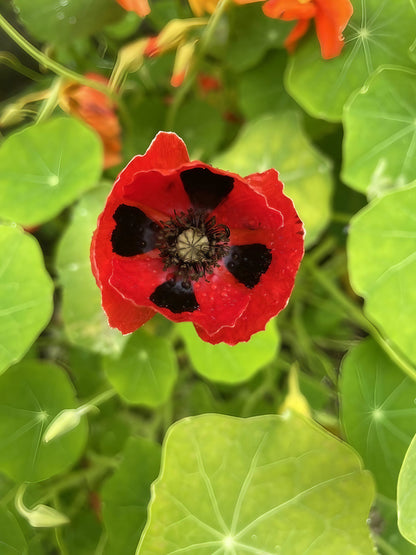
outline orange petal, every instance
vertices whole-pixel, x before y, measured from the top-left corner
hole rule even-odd
[[[316,12],[316,6],[314,2],[301,3],[299,0],[268,0],[263,7],[263,11],[267,17],[290,21],[300,19],[309,19],[315,16]]]
[[[296,24],[286,39],[284,43],[285,48],[292,54],[295,49],[298,41],[307,31],[309,27],[310,21],[309,19],[300,19]]]
[[[144,17],[150,13],[150,8],[147,0],[116,0],[125,10],[129,11],[133,11],[137,13],[140,17]]]
[[[316,30],[321,49],[321,54],[324,59],[329,59],[338,56],[343,48],[344,42],[342,33],[346,26],[353,12],[353,8],[349,0],[316,0],[317,12],[315,18]]]

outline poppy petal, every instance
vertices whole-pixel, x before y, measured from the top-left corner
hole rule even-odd
[[[250,289],[259,283],[261,276],[266,272],[270,265],[272,258],[271,250],[264,245],[259,243],[237,246],[233,246],[224,260],[225,266],[230,273],[241,283]]]
[[[192,312],[198,309],[199,305],[195,297],[192,286],[183,283],[179,281],[169,280],[168,281],[157,287],[150,297],[150,299],[154,304],[160,308],[168,308],[172,313]]]
[[[225,175],[222,173],[216,173],[207,167],[196,167],[184,170],[180,174],[180,176],[185,190],[189,197],[194,208],[212,210],[222,202],[229,194],[233,188],[233,178],[229,175]]]
[[[91,261],[94,275],[102,294],[102,305],[107,317],[110,327],[117,328],[124,334],[130,333],[136,330],[154,316],[155,311],[150,308],[144,307],[139,307],[122,297],[118,292],[108,285],[109,274],[107,268],[101,264],[97,264],[96,254],[100,251],[97,248],[97,238],[98,234],[96,230],[94,234],[91,247]]]
[[[193,291],[198,307],[194,307],[189,296],[186,302],[182,293],[183,285],[177,286],[171,297],[167,298],[165,283],[170,281],[172,275],[170,271],[163,269],[163,262],[161,258],[150,254],[127,258],[115,257],[112,262],[113,271],[109,283],[115,289],[126,299],[138,306],[145,306],[156,310],[171,320],[176,322],[191,321],[205,329],[209,333],[214,333],[221,327],[227,325],[231,326],[244,311],[249,301],[250,290],[238,282],[223,266],[216,269],[213,275],[209,276],[209,282],[202,279],[193,284]],[[172,303],[171,309],[167,306],[160,306],[163,301]],[[174,302],[173,295],[178,296]],[[181,298],[184,303],[181,308]]]
[[[163,173],[174,169],[189,162],[189,157],[185,143],[174,132],[164,132],[160,131],[155,137],[144,155],[138,155],[134,157],[119,175],[117,181],[131,181],[133,176],[141,171],[156,170]]]
[[[250,300],[245,311],[236,321],[234,325],[221,328],[215,333],[210,335],[206,329],[196,325],[196,330],[201,338],[213,344],[224,342],[233,345],[241,341],[248,341],[252,334],[265,328],[268,321],[279,313],[286,305],[294,285],[295,277],[304,252],[303,241],[304,229],[291,200],[282,193],[282,185],[275,170],[270,170],[263,173],[254,174],[246,177],[246,180],[255,191],[266,196],[269,206],[279,210],[283,217],[283,224],[276,232],[273,238],[273,246],[269,243],[272,253],[272,258],[269,268],[261,277],[260,281],[251,291]]]
[[[155,221],[166,220],[170,218],[174,212],[186,212],[191,206],[190,200],[184,189],[180,178],[178,172],[172,171],[162,173],[155,170],[140,172],[132,176],[130,180],[123,179],[120,200],[129,204],[135,205],[143,211],[147,216]]]
[[[324,59],[330,59],[339,55],[344,45],[342,33],[346,26],[353,12],[353,8],[349,0],[315,0],[317,5],[317,13],[315,17],[315,22],[317,35],[321,48],[321,54]]]
[[[136,207],[123,204],[118,206],[113,216],[116,226],[113,231],[111,237],[112,248],[115,253],[122,256],[132,256],[145,253],[155,248],[159,226],[145,215],[143,211]]]

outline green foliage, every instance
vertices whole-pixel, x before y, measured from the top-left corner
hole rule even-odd
[[[311,553],[373,553],[368,531],[362,521],[372,501],[373,491],[371,476],[361,470],[359,460],[353,451],[308,421],[290,414],[285,417],[267,416],[244,420],[217,415],[205,415],[177,423],[170,431],[165,440],[161,472],[153,487],[148,522],[136,554],[164,554],[175,551],[191,551],[196,555],[211,553],[242,552],[302,554],[307,550]]]
[[[410,445],[403,462],[398,481],[398,511],[399,517],[398,522],[399,528],[404,537],[416,545],[416,458],[416,435]]]
[[[416,270],[415,252],[416,248],[416,221],[414,215],[416,199],[416,185],[386,195],[376,200],[354,217],[351,226],[348,249],[351,283],[356,292],[366,299],[366,313],[379,324],[386,333],[411,360],[416,363],[416,349],[413,326],[416,303],[416,291],[414,287],[414,278]]]
[[[416,178],[416,151],[414,147],[416,139],[416,108],[414,104],[416,93],[416,72],[394,68],[381,68],[374,72],[366,84],[346,105],[344,115],[345,132],[343,177],[349,185],[371,196],[375,196],[390,188],[406,185]]]
[[[376,480],[378,491],[382,494],[393,499],[396,497],[396,483],[403,458],[413,436],[416,408],[414,401],[416,397],[416,383],[401,374],[391,361],[372,340],[366,340],[351,350],[344,359],[341,370],[340,396],[342,412],[342,422],[348,442],[361,454],[366,468],[371,470]]]
[[[103,504],[103,519],[107,534],[107,540],[104,551],[104,555],[111,555],[117,553],[134,553],[147,518],[147,507],[150,497],[150,485],[157,476],[159,471],[161,452],[160,445],[141,438],[132,437],[128,441],[123,453],[123,460],[112,477],[106,482],[101,492]]]
[[[113,22],[122,16],[123,12],[116,3],[110,0],[90,0],[86,2],[82,0],[13,0],[16,10],[25,26],[36,39],[64,45],[68,42],[73,41],[92,34],[101,29],[103,25]]]
[[[103,360],[103,367],[110,382],[118,393],[129,403],[155,407],[160,405],[168,399],[177,376],[177,365],[173,350],[169,342],[162,338],[153,336],[141,330],[131,335],[121,355],[117,358],[106,356]]]
[[[48,425],[63,408],[72,408],[76,407],[73,387],[62,369],[53,364],[32,360],[28,360],[15,365],[0,377],[0,469],[16,481],[37,482],[69,469],[77,461],[85,446],[87,427],[86,421],[82,420],[77,428],[47,443],[43,442],[43,435]]]
[[[11,226],[0,225],[0,245],[2,265],[0,287],[0,373],[23,356],[45,326],[51,317],[53,306],[52,300],[53,286],[50,278],[44,267],[42,253],[35,239],[18,228]],[[29,267],[30,273],[26,271]]]
[[[303,108],[313,116],[334,121],[340,121],[345,103],[353,92],[362,87],[367,79],[380,65],[391,64],[412,67],[409,57],[409,48],[414,40],[414,30],[416,23],[416,13],[410,0],[396,0],[392,3],[388,0],[352,0],[354,12],[349,24],[344,32],[345,44],[340,56],[328,61],[321,58],[319,46],[315,36],[311,34],[297,50],[288,67],[286,81],[288,91]]]
[[[415,504],[416,362],[416,183],[415,178],[416,0],[350,0],[355,11],[344,32],[345,44],[340,56],[324,61],[316,35],[317,20],[289,54],[283,44],[296,23],[265,17],[260,1],[247,5],[223,1],[194,27],[193,1],[149,0],[150,12],[145,19],[123,9],[117,0],[15,0],[3,3],[0,19],[0,386],[0,555],[166,555],[176,553],[212,555],[323,555],[414,555],[416,551]],[[109,327],[90,265],[90,241],[117,173],[134,156],[145,152],[158,130],[176,131],[185,141],[190,157],[245,176],[275,167],[306,228],[306,251],[288,306],[248,342],[232,346],[202,342],[191,323],[173,324],[158,314],[129,336]],[[87,71],[110,78],[108,86],[70,98]],[[95,129],[60,111],[64,95],[74,112],[81,101]],[[195,47],[188,67],[178,68],[177,46],[187,43]],[[123,159],[113,167],[103,167],[103,153],[110,145]],[[127,69],[114,86],[110,76],[121,58]],[[175,89],[170,82],[184,69],[184,83]],[[148,56],[149,38],[163,50]],[[333,0],[331,10],[343,5]],[[215,0],[203,4],[214,9]]]
[[[267,327],[265,331],[255,334],[250,341],[232,346],[223,343],[212,345],[201,340],[198,336],[192,324],[181,324],[179,331],[183,338],[192,363],[198,373],[212,381],[228,383],[239,383],[252,377],[255,372],[275,359],[279,341],[278,334],[273,321]]]
[[[0,544],[3,555],[13,555],[20,554],[25,555],[28,553],[27,548],[27,543],[23,534],[23,533],[18,524],[15,517],[7,510],[0,506],[0,536],[1,540]]]
[[[40,124],[30,126],[8,137],[0,147],[0,165],[2,169],[0,176],[0,217],[11,220],[28,227],[35,226],[51,219],[78,198],[82,193],[91,188],[97,183],[102,162],[100,141],[93,132],[78,121],[68,118],[56,118]],[[57,145],[51,149],[51,144]]]

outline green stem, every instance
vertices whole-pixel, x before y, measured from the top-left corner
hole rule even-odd
[[[58,75],[86,86],[93,88],[102,92],[108,96],[112,96],[108,87],[96,81],[88,79],[53,60],[36,48],[21,35],[0,13],[0,28],[6,32],[12,40],[41,65]]]
[[[355,305],[349,298],[345,296],[323,272],[309,260],[305,258],[304,265],[310,271],[313,276],[331,296],[349,315],[356,325],[371,335],[372,337],[384,351],[392,361],[404,371],[412,380],[416,381],[416,369],[398,352],[391,346],[387,339],[384,338],[376,327],[365,317],[360,308]]]
[[[195,57],[191,68],[184,82],[179,89],[172,103],[166,119],[166,130],[173,130],[177,112],[184,101],[196,78],[200,64],[208,50],[216,28],[227,7],[231,0],[220,0],[215,10],[209,20],[200,41],[198,51]]]
[[[117,461],[112,459],[104,462],[100,460],[100,464],[80,471],[69,474],[65,476],[54,484],[50,488],[42,497],[37,500],[37,503],[46,503],[64,491],[78,487],[84,484],[99,480],[107,474],[111,470],[115,469],[118,465]]]
[[[87,405],[92,405],[97,406],[110,399],[116,395],[116,391],[114,389],[110,389],[103,392],[99,394],[86,403],[84,404]]]
[[[385,555],[400,555],[398,551],[391,546],[383,537],[376,535],[374,538],[376,545],[382,549],[384,554]]]

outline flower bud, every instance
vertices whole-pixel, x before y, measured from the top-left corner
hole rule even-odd
[[[53,419],[45,431],[43,437],[43,441],[47,443],[52,440],[55,439],[77,427],[79,424],[82,416],[90,410],[93,407],[88,405],[84,405],[76,409],[64,409]]]
[[[32,527],[54,527],[69,523],[69,520],[67,516],[51,507],[42,504],[38,504],[34,509],[25,511],[23,515]]]

